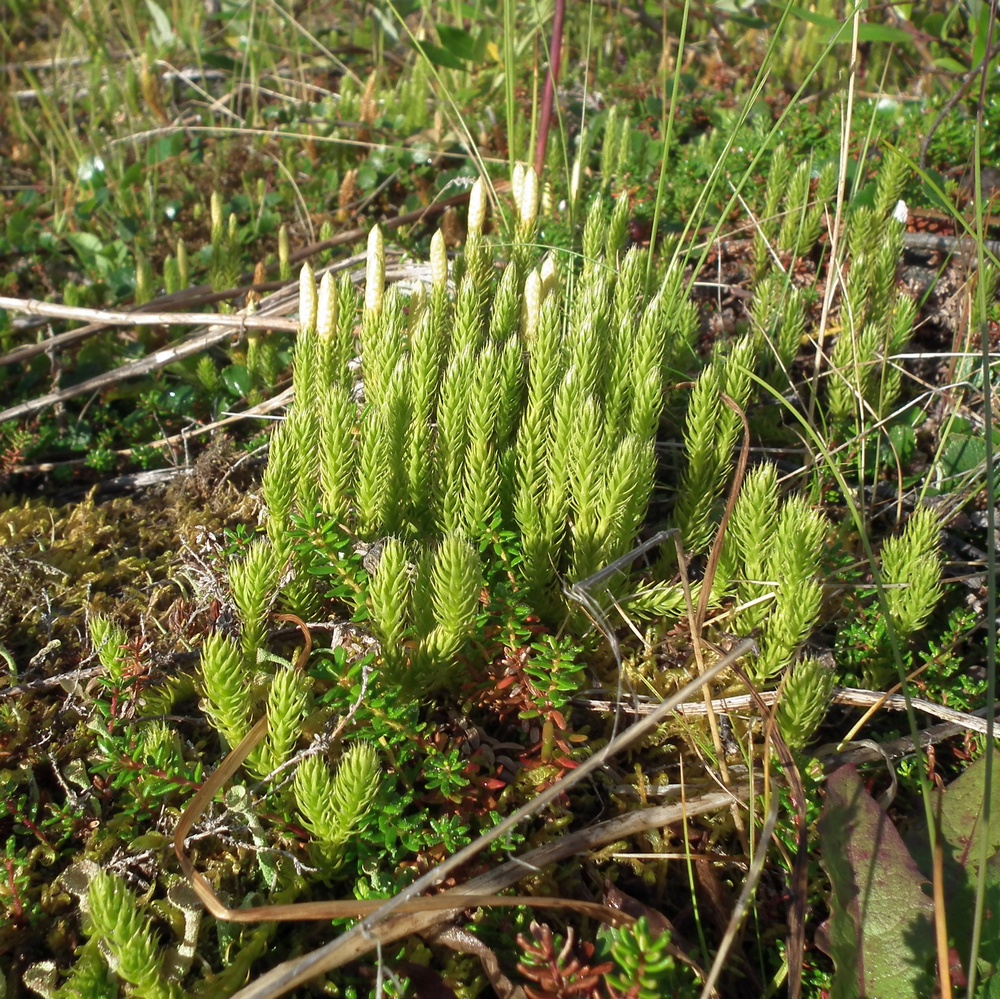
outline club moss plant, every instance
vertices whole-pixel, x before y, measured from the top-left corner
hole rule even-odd
[[[735,474],[748,410],[774,400],[776,372],[788,369],[804,324],[802,299],[773,272],[758,277],[749,327],[702,358],[696,351],[699,322],[679,260],[666,265],[649,288],[643,249],[624,249],[628,199],[590,201],[576,254],[552,255],[538,244],[538,191],[533,172],[521,169],[508,239],[485,234],[485,187],[473,189],[466,251],[450,262],[440,233],[431,243],[430,282],[408,293],[386,285],[383,234],[371,230],[365,289],[302,269],[299,332],[292,361],[295,400],[272,435],[262,484],[263,530],[237,537],[221,577],[230,614],[201,641],[195,678],[204,715],[221,748],[235,747],[264,713],[269,733],[245,764],[258,789],[231,787],[219,840],[239,843],[245,859],[212,871],[243,899],[290,902],[334,888],[370,898],[395,890],[440,852],[468,842],[501,809],[572,767],[594,744],[570,711],[591,670],[614,681],[599,655],[602,644],[570,590],[630,550],[646,527],[656,487],[670,492],[670,517],[684,552],[683,574],[664,562],[614,577],[593,595],[600,606],[617,602],[633,624],[647,622],[645,650],[657,650],[674,627],[673,654],[689,653],[691,607],[704,603],[706,638],[754,634],[760,651],[749,670],[762,689],[784,685],[778,723],[790,747],[804,751],[822,723],[836,674],[802,649],[829,613],[823,584],[844,533],[801,493],[783,492],[775,464],[759,461],[742,480]],[[894,291],[872,233],[892,223],[892,170],[870,214],[851,221],[850,255],[866,267],[844,295],[859,322],[842,322],[832,356],[847,339],[853,353],[820,384],[819,412],[839,434],[873,432],[868,416],[897,398],[884,352],[909,335],[906,302]],[[922,509],[881,552],[881,580],[896,638],[906,642],[927,622],[940,596],[940,520]],[[161,726],[133,746],[124,741],[122,704],[144,707],[124,652],[130,637],[122,626],[95,614],[90,637],[106,676],[100,744],[114,780],[133,779],[134,767],[166,764],[176,747]],[[162,971],[137,892],[94,874],[86,898],[107,916],[89,928],[114,966],[134,990],[174,989],[190,971]],[[456,692],[507,724],[517,719],[531,743],[506,800],[493,794],[507,785],[457,745],[438,744],[432,712]],[[266,930],[229,930],[212,947],[203,987],[229,992],[267,945]],[[309,621],[352,618],[353,641],[285,659],[273,631],[289,615]],[[677,478],[667,480],[655,446],[665,429],[684,441]],[[652,653],[633,675],[659,687],[676,681]],[[638,948],[660,963],[649,941],[620,937],[619,948]],[[84,957],[63,986],[92,976]],[[266,807],[275,823],[271,832],[258,813]],[[170,701],[149,697],[161,714]]]
[[[578,256],[545,254],[536,246],[538,189],[530,168],[517,177],[511,244],[498,248],[484,233],[486,193],[481,183],[472,194],[468,242],[461,257],[449,262],[440,233],[431,242],[430,281],[408,294],[386,285],[382,234],[371,230],[365,289],[302,269],[299,334],[292,361],[295,400],[273,434],[262,486],[264,530],[241,543],[224,571],[236,623],[201,642],[197,681],[205,716],[225,748],[237,745],[263,711],[269,734],[245,765],[253,779],[277,782],[269,800],[309,834],[309,858],[322,882],[355,878],[355,891],[385,891],[433,836],[467,843],[487,785],[475,789],[462,758],[421,743],[420,702],[466,684],[493,657],[527,692],[519,716],[544,730],[536,774],[550,775],[586,749],[571,720],[569,698],[583,686],[582,649],[539,632],[566,624],[586,644],[589,624],[564,591],[563,580],[581,581],[630,550],[647,520],[659,474],[655,447],[669,394],[684,393],[683,456],[672,516],[688,558],[719,552],[711,579],[689,579],[691,599],[726,615],[726,630],[758,637],[753,676],[763,688],[783,683],[780,727],[791,747],[804,749],[823,720],[836,675],[802,650],[824,610],[823,575],[834,527],[802,495],[782,495],[775,465],[763,461],[750,470],[728,517],[724,511],[746,412],[790,359],[803,325],[802,300],[774,274],[759,275],[750,330],[703,361],[694,351],[699,322],[678,264],[666,266],[654,288],[646,288],[644,250],[624,247],[628,200],[594,198],[587,210]],[[875,381],[886,339],[908,332],[905,301],[887,287],[865,213],[849,251],[870,264],[847,293],[863,345],[865,328],[881,331],[836,377],[872,406],[888,405],[885,376]],[[924,509],[883,549],[881,569],[893,626],[903,641],[922,627],[940,596],[939,520]],[[329,650],[303,670],[270,650],[275,612],[311,619],[342,606],[378,640],[365,656]],[[649,572],[615,578],[597,599],[617,598],[627,615],[662,628],[683,618],[685,591],[676,574],[654,565]],[[309,895],[310,873],[274,847],[241,792],[233,788],[226,801],[252,828],[256,869],[272,899]],[[90,633],[113,698],[123,697],[135,682],[123,669],[127,632],[104,616],[93,616]],[[430,821],[387,809],[393,781],[422,779],[446,810]],[[378,738],[371,742],[353,729],[330,750],[314,733],[359,709]],[[118,889],[125,910],[93,927],[108,948],[134,946],[116,928],[131,919],[127,889]],[[881,183],[873,217],[889,225],[898,170]],[[173,750],[162,726],[143,743],[147,756],[166,762]],[[137,951],[122,964],[135,988],[148,977],[149,960]],[[850,418],[834,388],[819,400],[834,421]],[[94,899],[108,896],[104,881],[93,881]]]

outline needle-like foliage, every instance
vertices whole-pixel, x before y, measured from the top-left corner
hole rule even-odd
[[[331,772],[325,760],[318,756],[307,757],[297,768],[293,786],[295,797],[303,823],[314,839],[314,854],[328,872],[342,860],[344,847],[355,833],[369,811],[378,789],[379,765],[376,750],[368,743],[358,743],[349,748],[342,757],[335,773]]]
[[[902,533],[887,540],[883,546],[881,556],[883,582],[886,586],[885,595],[893,625],[901,637],[908,637],[924,626],[942,595],[941,578],[942,558],[940,540],[941,525],[938,516],[928,507],[920,507],[911,515]]]
[[[180,999],[182,993],[179,987],[165,978],[163,967],[163,951],[154,937],[150,918],[139,913],[136,897],[118,877],[104,870],[96,872],[90,883],[88,896],[89,910],[93,931],[103,942],[113,970],[129,987],[132,994],[142,999]]]

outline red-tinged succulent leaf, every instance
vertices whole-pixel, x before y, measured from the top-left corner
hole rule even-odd
[[[921,887],[926,883],[886,813],[872,800],[853,766],[846,764],[827,778],[827,797],[820,823],[821,861],[831,881],[830,917],[817,935],[817,943],[833,958],[836,970],[830,999],[920,999],[933,993],[931,970],[935,955],[931,901]]]

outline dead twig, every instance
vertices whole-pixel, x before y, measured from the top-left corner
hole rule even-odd
[[[253,315],[242,312],[234,316],[209,316],[196,314],[195,322],[204,323],[209,320],[211,324],[205,330],[173,343],[149,356],[126,364],[80,383],[17,405],[0,412],[0,423],[19,418],[80,395],[98,391],[128,379],[149,374],[178,361],[201,352],[233,335],[233,331],[252,327],[276,330],[297,331],[298,320],[284,320],[264,317],[291,313],[298,304],[298,283],[290,283],[262,303]],[[419,263],[385,272],[386,281],[399,281],[429,277],[429,265]],[[135,325],[139,313],[106,314],[119,316],[114,321],[124,325]],[[0,299],[0,307],[14,308],[18,304],[25,304],[24,300]],[[173,314],[159,315],[154,324],[174,323],[176,318]],[[62,306],[48,306],[44,303],[29,302],[33,306],[62,309]],[[351,277],[359,282],[364,276],[360,271]],[[93,310],[76,310],[91,314]]]
[[[483,904],[500,904],[505,900],[492,897],[524,877],[570,857],[592,851],[617,840],[634,836],[729,807],[735,801],[745,801],[759,789],[747,786],[728,792],[714,791],[686,802],[641,809],[569,834],[527,853],[440,895],[420,900],[422,911],[398,915],[380,926],[378,938],[383,945],[406,936],[431,930],[440,920],[442,911],[457,913],[474,904],[474,899],[489,896]],[[376,937],[358,932],[340,938],[312,953],[278,966],[237,993],[234,999],[274,999],[310,978],[359,958],[376,946]],[[545,905],[545,899],[521,898],[519,904]],[[327,963],[335,947],[340,951],[333,963]],[[308,960],[308,967],[299,967]]]
[[[907,700],[902,694],[890,694],[858,688],[836,687],[831,694],[831,703],[852,707],[867,708],[879,706],[895,711],[905,711]],[[930,716],[940,718],[962,730],[985,734],[986,722],[980,713],[966,713],[919,698],[910,698],[909,703],[917,710]],[[747,710],[752,704],[761,703],[769,706],[778,700],[779,691],[759,692],[757,697],[743,695],[719,698],[711,701],[711,710],[728,713]],[[574,705],[612,712],[617,710],[641,716],[648,714],[656,709],[655,703],[622,704],[597,699],[573,698]],[[700,704],[694,702],[678,706],[677,713],[686,716],[704,716],[709,710],[704,703]]]
[[[0,297],[0,308],[29,315],[69,320],[90,321],[93,325],[122,326],[204,325],[209,318],[213,326],[228,329],[261,329],[295,331],[298,325],[297,321],[242,314],[208,316],[203,313],[153,313],[134,311],[117,311],[74,307],[28,299]],[[46,350],[52,349],[52,340],[36,345]],[[13,363],[8,354],[2,363]]]

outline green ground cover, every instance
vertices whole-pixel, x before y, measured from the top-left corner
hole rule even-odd
[[[991,995],[1000,985],[992,735],[995,630],[993,370],[996,346],[997,43],[989,4],[779,5],[439,3],[123,2],[45,6],[2,0],[0,123],[0,652],[6,669],[0,688],[0,986],[8,996],[335,995],[558,997]]]

